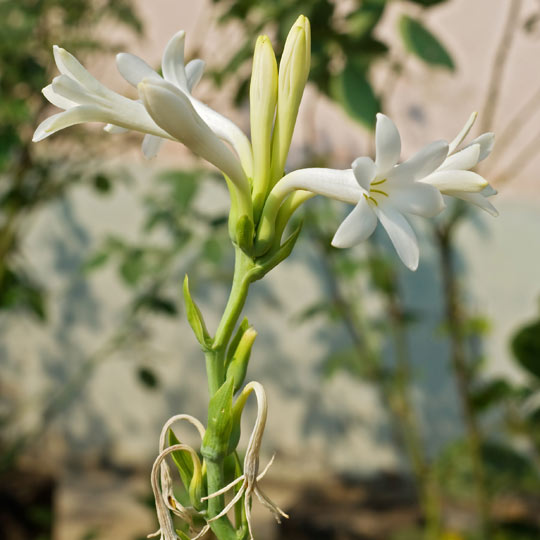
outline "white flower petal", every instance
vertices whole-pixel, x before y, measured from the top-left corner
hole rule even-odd
[[[488,157],[492,150],[495,142],[495,137],[494,133],[488,132],[481,135],[472,141],[471,141],[470,145],[479,144],[480,146],[480,150],[479,161],[481,161]]]
[[[130,53],[119,53],[116,57],[116,62],[118,70],[124,79],[133,86],[135,87],[145,78],[149,78],[153,77],[157,78],[161,78],[157,72],[142,59]]]
[[[103,95],[108,95],[112,92],[103,85],[85,69],[76,58],[64,49],[54,45],[53,48],[53,52],[56,64],[61,74],[65,75],[73,79],[86,89],[96,94]]]
[[[33,142],[37,142],[60,130],[70,126],[85,122],[108,122],[110,116],[108,112],[96,106],[89,105],[78,106],[54,115],[43,121],[37,128],[33,136]]]
[[[359,185],[351,169],[345,170],[340,170],[320,168],[307,168],[293,171],[278,181],[271,192],[280,200],[289,193],[295,190],[305,190],[337,200],[353,204],[357,204],[362,197],[364,191]]]
[[[479,207],[487,212],[494,217],[498,217],[499,213],[495,207],[491,203],[482,193],[476,193],[454,192],[449,192],[448,195],[461,199],[474,205]]]
[[[359,202],[341,224],[334,236],[332,241],[332,245],[337,248],[346,248],[351,247],[367,239],[374,232],[377,222],[377,217],[364,197],[361,197]]]
[[[401,150],[401,143],[399,133],[393,121],[384,114],[377,113],[376,136],[376,156],[377,174],[382,177],[398,162]]]
[[[185,67],[185,72],[186,74],[188,91],[191,92],[201,79],[204,72],[205,66],[205,62],[200,59],[194,59],[189,62]]]
[[[183,143],[194,152],[216,166],[228,176],[241,190],[248,190],[247,180],[239,162],[231,152],[216,136],[194,109],[187,95],[169,82],[155,79],[146,79],[138,85],[139,92],[147,111],[157,124],[173,137]]]
[[[368,157],[358,157],[352,164],[352,168],[357,181],[360,186],[367,192],[369,192],[370,185],[376,174],[376,167],[374,162]]]
[[[485,197],[490,197],[495,195],[499,192],[497,190],[493,188],[489,183],[481,192],[481,194]]]
[[[439,170],[468,170],[477,165],[480,155],[480,144],[473,144],[458,152],[450,156],[444,161]]]
[[[445,206],[443,198],[441,194],[437,188],[428,184],[418,182],[409,186],[393,188],[390,194],[392,204],[401,212],[419,215],[427,218],[433,217],[441,212]]]
[[[474,124],[478,115],[478,112],[473,112],[470,116],[462,129],[453,141],[449,145],[449,154],[452,154],[462,142],[468,134],[470,130]]]
[[[147,160],[156,157],[164,141],[164,139],[160,137],[157,137],[153,135],[145,135],[143,140],[142,147],[143,154]]]
[[[450,191],[478,192],[485,188],[488,184],[484,178],[474,172],[457,170],[446,170],[442,171],[437,171],[420,181],[437,187],[443,193]]]
[[[50,103],[59,108],[64,109],[68,109],[76,106],[77,103],[66,98],[60,95],[54,91],[52,83],[42,89],[43,94]]]
[[[400,258],[407,268],[413,271],[417,269],[419,260],[419,249],[415,233],[404,216],[389,204],[374,207],[375,212],[382,225],[387,232]]]
[[[75,80],[66,75],[61,75],[54,78],[52,82],[52,89],[54,93],[78,105],[107,105],[107,100],[90,92]]]
[[[248,177],[253,177],[253,157],[251,144],[249,140],[240,128],[230,120],[212,109],[203,103],[192,97],[190,97],[192,104],[196,111],[204,121],[216,135],[218,137],[232,146],[236,152]]]
[[[112,134],[116,134],[125,133],[129,130],[128,129],[112,124],[108,124],[103,128],[107,133]]]
[[[187,82],[184,64],[184,53],[185,31],[181,30],[174,35],[169,41],[164,51],[162,59],[162,70],[164,79],[170,82],[176,86],[184,90],[187,90]]]
[[[444,141],[440,140],[427,145],[406,161],[394,167],[388,175],[388,180],[397,185],[413,182],[421,179],[427,176],[436,170],[444,161],[448,153],[448,144]]]

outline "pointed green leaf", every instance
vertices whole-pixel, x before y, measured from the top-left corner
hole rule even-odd
[[[184,279],[183,292],[186,308],[186,315],[189,323],[197,339],[203,348],[205,350],[209,348],[211,344],[211,338],[208,332],[201,312],[198,307],[192,299],[189,289],[189,282],[187,274]]]
[[[176,529],[176,533],[180,539],[181,540],[191,540],[191,537],[189,536],[181,530],[180,529]]]
[[[443,67],[453,71],[455,70],[455,64],[449,53],[437,38],[420,22],[404,14],[399,21],[399,30],[406,49],[408,51],[430,65]]]
[[[238,328],[236,333],[230,343],[227,354],[226,363],[226,367],[230,363],[241,339],[244,333],[250,325],[249,324],[247,317],[244,317]]]
[[[201,453],[206,460],[215,461],[224,458],[228,453],[229,443],[232,427],[232,409],[233,383],[232,379],[225,382],[211,399],[209,404],[208,417],[208,424],[201,447]]]
[[[178,469],[181,479],[186,491],[188,491],[193,474],[193,462],[190,454],[186,451],[179,450],[172,452],[171,456]],[[168,436],[168,442],[169,446],[180,444],[179,440],[171,429],[169,429]]]
[[[226,374],[226,378],[234,381],[233,393],[237,392],[243,384],[246,375],[253,344],[257,335],[257,333],[254,328],[250,326],[245,331],[237,346],[232,359],[227,368]]]
[[[250,251],[253,245],[254,233],[254,225],[252,220],[246,215],[242,215],[238,220],[236,224],[236,240],[238,245],[243,251],[248,252]]]

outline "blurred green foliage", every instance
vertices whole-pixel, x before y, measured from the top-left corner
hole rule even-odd
[[[371,79],[371,67],[376,61],[389,61],[389,45],[377,37],[377,29],[390,4],[390,0],[354,0],[345,14],[339,8],[339,4],[330,0],[277,0],[270,2],[261,2],[257,0],[213,0],[221,9],[221,22],[237,21],[252,39],[242,43],[223,66],[218,67],[211,73],[218,86],[225,78],[241,74],[236,95],[237,103],[246,97],[249,85],[249,71],[240,68],[251,59],[254,40],[259,33],[268,32],[272,38],[277,54],[281,54],[288,31],[295,20],[301,13],[309,18],[312,30],[312,64],[309,78],[321,93],[328,96],[341,105],[350,116],[369,129],[375,128],[375,114],[384,108],[381,93],[376,91]],[[430,65],[454,70],[454,63],[450,54],[440,40],[417,18],[405,16],[399,21],[400,33],[405,49]],[[414,4],[427,8],[441,4],[447,0],[407,0],[407,4]],[[400,72],[400,63],[390,63],[391,69]]]
[[[32,313],[41,320],[45,319],[46,311],[44,279],[30,270],[21,251],[29,218],[36,209],[60,197],[75,183],[86,182],[102,193],[108,192],[112,184],[110,173],[95,170],[92,174],[84,173],[81,161],[91,159],[87,151],[83,158],[73,156],[74,167],[66,167],[66,158],[56,151],[53,155],[35,147],[30,140],[41,116],[49,106],[40,92],[56,74],[52,54],[52,45],[58,43],[82,55],[114,49],[117,45],[96,35],[96,29],[108,24],[121,25],[140,34],[143,26],[135,13],[130,0],[69,0],[7,0],[0,3],[0,311],[19,309]],[[66,135],[60,134],[55,138],[62,139]]]

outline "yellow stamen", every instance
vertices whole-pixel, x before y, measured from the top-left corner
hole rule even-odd
[[[387,180],[387,178],[374,182],[371,183],[372,186],[379,185],[385,183]]]
[[[378,193],[383,195],[387,197],[388,197],[388,194],[386,192],[379,190],[375,189],[371,189],[370,192],[371,193]]]
[[[363,194],[363,195],[368,202],[371,201],[377,206],[378,206],[378,202],[372,197],[365,194]]]

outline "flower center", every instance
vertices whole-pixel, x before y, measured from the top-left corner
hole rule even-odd
[[[364,194],[364,196],[369,203],[370,201],[377,206],[379,205],[378,200],[381,196],[388,197],[388,193],[380,189],[372,187],[375,186],[380,186],[388,180],[385,178],[371,183],[370,186],[369,194]]]

